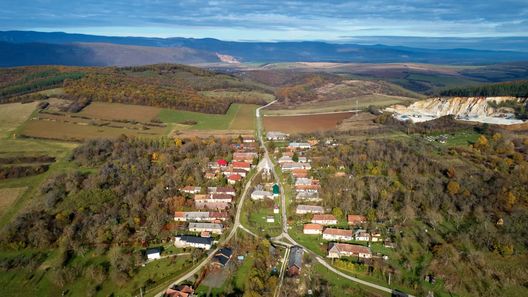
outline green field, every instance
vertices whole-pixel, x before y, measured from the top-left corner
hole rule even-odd
[[[9,138],[14,131],[31,115],[37,106],[37,102],[33,102],[24,104],[20,103],[0,104],[0,139]]]
[[[237,104],[232,104],[226,114],[209,114],[168,109],[162,109],[159,115],[159,119],[163,122],[172,125],[179,130],[225,130],[234,129],[247,130],[254,129],[255,125],[255,110],[258,106],[257,105]],[[197,123],[194,125],[185,125],[185,121],[193,121]]]

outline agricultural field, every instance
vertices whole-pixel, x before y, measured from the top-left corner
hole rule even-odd
[[[285,109],[266,109],[264,112],[265,115],[286,115],[305,114],[326,112],[349,111],[358,109],[359,110],[364,110],[370,106],[384,107],[396,104],[408,104],[417,100],[415,98],[377,94],[367,95],[359,96],[347,99],[334,100],[321,102],[320,101],[312,102],[308,102],[301,105]]]
[[[92,103],[79,112],[78,115],[96,119],[109,120],[131,120],[139,122],[149,122],[156,119],[161,110],[162,109],[156,107],[136,105],[116,103],[96,102],[92,102]]]
[[[286,116],[264,116],[263,120],[264,124],[264,128],[268,131],[281,131],[289,133],[298,133],[322,131],[326,131],[334,129],[344,120],[355,114],[354,112],[335,112],[337,113],[332,113]]]
[[[227,113],[222,115],[214,114],[209,114],[168,109],[162,109],[159,115],[159,119],[163,122],[170,125],[174,125],[174,130],[252,130],[255,128],[256,116],[255,111],[258,106],[256,105],[238,104],[232,104]]]
[[[14,188],[0,188],[0,216],[17,200],[27,189],[27,187],[18,187]]]
[[[24,104],[20,103],[0,104],[0,138],[6,138],[15,131],[17,127],[23,123],[30,116],[37,106],[36,102]]]

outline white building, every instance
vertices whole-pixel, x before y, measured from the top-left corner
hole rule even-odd
[[[348,230],[332,228],[326,228],[323,232],[323,238],[324,240],[333,241],[351,241],[354,239],[352,230]]]
[[[275,222],[274,217],[275,216],[267,216],[266,218],[266,222],[269,223],[273,223]]]
[[[322,234],[323,228],[324,227],[318,224],[304,224],[303,231],[304,234],[311,235],[317,235]]]
[[[321,214],[325,212],[324,211],[323,207],[319,206],[309,205],[298,205],[296,209],[296,214],[300,214],[317,213]]]
[[[330,214],[314,214],[314,215],[311,221],[313,224],[328,225],[335,225],[337,224],[337,220],[334,215]]]
[[[156,260],[161,258],[161,249],[159,248],[151,248],[146,250],[146,255],[148,260]]]
[[[344,256],[351,257],[355,256],[361,258],[365,258],[367,259],[372,257],[372,254],[370,248],[364,246],[342,243],[335,243],[331,245],[331,246],[328,252],[328,258],[340,258]]]
[[[285,140],[287,139],[289,135],[285,133],[276,131],[269,131],[268,133],[267,131],[266,138],[269,140],[275,140],[273,141],[281,140]]]
[[[251,193],[251,199],[254,200],[272,199],[273,199],[273,193],[272,193],[268,191],[258,190],[256,190]]]
[[[223,230],[223,226],[222,224],[210,223],[189,223],[189,225],[188,230],[192,232],[201,232],[206,231],[210,232],[214,234],[222,234]]]

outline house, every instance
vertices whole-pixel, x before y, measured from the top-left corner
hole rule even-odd
[[[323,238],[324,240],[333,241],[351,241],[354,239],[352,230],[348,230],[332,228],[326,228],[323,232]]]
[[[298,169],[303,169],[310,170],[311,168],[311,164],[309,163],[291,162],[287,163],[285,163],[281,164],[281,169],[284,171],[292,171]]]
[[[201,211],[193,212],[194,211],[189,212],[185,212],[177,211],[179,212],[175,212],[174,219],[176,221],[186,222],[187,221],[207,221],[211,220],[209,212],[199,212]]]
[[[242,176],[241,176],[238,174],[233,174],[231,175],[227,178],[228,182],[228,183],[233,185],[242,180]]]
[[[250,171],[251,169],[251,163],[247,162],[240,162],[236,161],[232,163],[233,169],[242,169],[246,171]]]
[[[226,221],[228,218],[229,220],[229,214],[226,212],[209,212],[209,216],[211,221]]]
[[[325,212],[324,211],[323,207],[319,206],[309,205],[298,205],[296,209],[296,214],[300,214],[317,213],[321,214]]]
[[[251,199],[254,200],[262,200],[267,198],[269,199],[273,199],[274,194],[268,191],[258,190],[256,190],[251,193]]]
[[[361,215],[348,215],[347,217],[348,225],[358,225],[366,222],[366,217]]]
[[[367,259],[372,257],[372,254],[370,248],[364,246],[351,244],[341,243],[334,243],[330,245],[327,258],[340,258],[344,256],[347,257],[356,257],[363,258]]]
[[[227,247],[223,247],[217,251],[213,257],[212,261],[212,265],[220,267],[224,267],[227,265],[231,258],[233,253],[232,249]]]
[[[322,200],[319,196],[318,192],[310,192],[302,191],[297,193],[296,198],[297,200],[308,201],[312,201],[317,202]]]
[[[298,161],[296,162],[303,163],[307,163],[308,161],[307,157],[301,156],[299,158],[298,156]]]
[[[310,149],[311,147],[312,146],[308,143],[292,142],[290,142],[288,147],[290,150],[303,149]]]
[[[185,186],[185,187],[180,189],[181,192],[191,194],[197,194],[201,192],[201,187],[195,186]]]
[[[225,194],[233,196],[237,195],[236,194],[236,192],[234,188],[230,187],[209,187],[208,189],[208,193],[212,193]]]
[[[273,211],[274,214],[279,214],[280,210],[278,205],[275,205]]]
[[[337,220],[334,215],[330,214],[314,214],[314,215],[311,221],[313,224],[328,225],[335,225],[337,224]]]
[[[308,170],[306,169],[295,169],[291,170],[291,173],[294,178],[304,178],[308,177]]]
[[[213,202],[201,201],[199,202],[195,201],[195,207],[199,209],[204,209],[218,211],[223,211],[227,210],[230,206],[229,203],[221,202]]]
[[[179,248],[191,247],[209,250],[212,246],[213,241],[212,238],[199,237],[197,236],[181,235],[183,236],[176,236],[175,239],[175,246]]]
[[[315,193],[319,191],[320,189],[320,185],[316,184],[312,184],[308,185],[298,184],[300,185],[295,185],[295,189],[297,193],[302,192],[310,192]]]
[[[289,163],[293,162],[292,157],[290,156],[283,156],[279,158],[277,162],[280,164]]]
[[[163,296],[166,297],[191,297],[195,296],[194,294],[194,290],[191,286],[185,285],[179,285],[168,289],[164,292]]]
[[[161,248],[157,247],[158,248],[150,248],[146,250],[146,254],[147,258],[149,261],[152,260],[160,259],[161,257]]]
[[[274,217],[275,216],[267,216],[266,218],[266,222],[269,223],[273,223],[275,222]]]
[[[299,246],[292,246],[290,250],[290,253],[288,261],[287,272],[288,276],[293,277],[299,275],[301,271],[302,267],[302,260],[304,252],[303,248]]]
[[[324,227],[318,224],[304,224],[303,231],[304,234],[315,235],[317,235],[322,234],[323,228]]]
[[[206,231],[210,232],[214,234],[222,234],[223,230],[223,225],[214,223],[189,223],[188,230],[191,232],[199,232]]]
[[[359,229],[358,231],[357,229],[354,235],[356,241],[368,241],[377,242],[382,241],[382,237],[381,234],[376,232],[376,233],[371,234],[362,229]]]
[[[208,238],[211,237],[211,232],[207,231],[203,231],[201,232],[200,233],[200,237]]]
[[[236,152],[234,153],[233,154],[233,161],[239,161],[252,163],[255,158],[257,158],[258,154],[255,152]]]
[[[266,138],[269,140],[277,141],[280,140],[285,140],[287,139],[289,135],[285,133],[276,131],[269,131],[268,133],[267,131]]]
[[[228,164],[227,160],[223,159],[219,159],[218,161],[217,159],[217,165],[220,167],[224,167],[228,166]]]
[[[206,200],[209,202],[218,202],[231,203],[233,200],[233,196],[224,193],[220,193],[216,192],[218,193],[214,193],[206,195]]]
[[[318,183],[319,182],[315,182],[313,179],[309,178],[296,178],[295,181],[295,185],[310,185]]]

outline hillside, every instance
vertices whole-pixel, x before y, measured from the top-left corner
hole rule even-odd
[[[482,50],[478,49],[430,49],[411,47],[379,45],[341,44],[308,41],[300,42],[239,42],[225,41],[209,38],[198,39],[190,38],[156,38],[100,36],[76,34],[15,31],[0,32],[1,49],[3,53],[0,57],[0,66],[55,64],[84,66],[91,65],[133,65],[153,63],[184,63],[219,62],[217,54],[230,56],[235,60],[243,62],[337,62],[384,63],[413,62],[418,63],[451,64],[462,64],[467,65],[496,63],[528,60],[528,52]],[[120,52],[107,49],[101,54],[105,57],[101,59],[100,46],[88,46],[87,44],[111,43],[123,50],[125,56],[133,59],[123,59]],[[149,53],[159,58],[150,57]],[[171,49],[168,53],[167,48]]]
[[[164,64],[138,67],[117,68],[113,67],[102,68],[80,67],[55,67],[51,66],[12,68],[0,70],[0,102],[13,102],[40,99],[47,95],[37,94],[26,96],[22,95],[55,87],[63,87],[64,93],[57,96],[70,100],[84,102],[94,101],[128,103],[211,113],[225,113],[232,103],[246,103],[263,104],[269,99],[271,91],[259,84],[246,79],[188,66]]]
[[[516,81],[493,84],[490,84],[473,87],[457,88],[449,89],[441,91],[440,94],[442,96],[478,96],[482,97],[493,96],[503,96],[524,97],[528,97],[528,79],[523,81]]]

